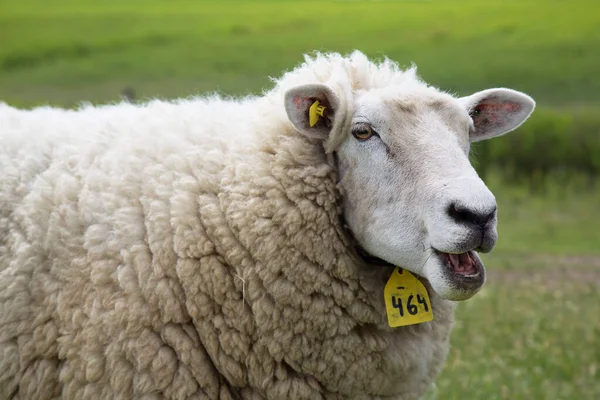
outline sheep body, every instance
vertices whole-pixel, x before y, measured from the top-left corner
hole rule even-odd
[[[336,173],[320,141],[299,135],[288,121],[282,102],[284,89],[298,83],[336,80],[354,87],[383,85],[394,80],[422,86],[411,71],[401,72],[390,62],[375,66],[357,52],[348,59],[336,55],[318,56],[286,75],[265,96],[236,99],[209,97],[170,102],[156,100],[142,105],[122,104],[98,107],[86,106],[74,111],[46,108],[25,111],[0,106],[0,397],[28,399],[62,398],[267,398],[271,399],[366,398],[415,399],[421,397],[436,377],[446,355],[454,305],[429,290],[435,319],[429,323],[392,329],[387,326],[382,289],[392,269],[382,266],[368,266],[357,256],[340,222],[340,194],[336,187]]]

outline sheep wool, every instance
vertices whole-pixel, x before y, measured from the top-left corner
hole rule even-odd
[[[285,89],[301,83],[323,82],[344,92],[396,83],[425,87],[412,70],[402,71],[391,60],[373,63],[358,51],[348,56],[316,54],[275,82],[274,88],[261,96],[236,99],[213,96],[174,101],[153,100],[143,104],[85,105],[74,111],[45,107],[25,111],[0,104],[0,399],[160,399],[416,399],[423,396],[440,370],[448,350],[454,306],[427,286],[435,316],[432,322],[396,328],[388,327],[382,290],[394,267],[368,264],[358,254],[341,218],[343,204],[332,154],[347,132],[338,128],[326,142],[298,133],[287,117],[283,101]]]

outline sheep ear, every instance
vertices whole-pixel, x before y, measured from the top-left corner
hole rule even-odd
[[[514,90],[501,88],[483,90],[468,97],[458,99],[466,108],[473,121],[475,129],[470,136],[470,141],[475,142],[484,140],[505,134],[519,127],[531,114],[535,107],[535,102],[532,98],[525,94]]]
[[[330,86],[323,84],[305,84],[289,89],[285,94],[284,101],[287,114],[289,119],[297,130],[309,136],[324,139],[329,135],[333,125],[335,114],[339,106],[339,98]]]

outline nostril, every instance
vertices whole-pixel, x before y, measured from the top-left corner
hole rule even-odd
[[[447,210],[448,215],[457,223],[472,223],[478,225],[483,226],[491,219],[492,219],[496,212],[496,207],[494,207],[492,211],[486,211],[472,210],[459,204],[455,203],[451,203]]]

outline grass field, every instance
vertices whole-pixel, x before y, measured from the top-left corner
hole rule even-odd
[[[598,319],[600,312],[600,258],[574,259],[555,257],[538,259],[531,254],[515,262],[514,271],[492,269],[487,286],[473,299],[460,305],[456,314],[456,324],[451,338],[452,345],[446,366],[438,380],[434,398],[443,399],[587,399],[591,400],[600,398],[600,348],[598,341],[600,326]]]
[[[0,0],[0,98],[19,104],[51,103],[69,105],[83,100],[106,101],[116,99],[125,87],[133,87],[140,96],[180,96],[215,90],[230,93],[257,92],[270,85],[268,76],[276,76],[300,62],[302,53],[314,50],[348,52],[356,47],[375,57],[387,55],[405,65],[416,63],[422,76],[435,85],[464,94],[494,86],[508,86],[531,93],[542,105],[575,106],[599,101],[600,95],[600,75],[598,71],[598,52],[600,41],[600,3],[590,0],[555,1],[551,0],[482,2],[473,0],[405,1],[296,1],[94,0]]]
[[[48,103],[70,107],[82,101],[104,102],[117,100],[126,88],[132,88],[138,98],[186,96],[208,91],[236,94],[257,93],[270,86],[269,76],[277,76],[302,60],[301,53],[314,50],[348,52],[356,47],[375,57],[386,55],[407,66],[414,62],[426,81],[463,95],[492,86],[505,86],[529,92],[547,112],[587,109],[593,115],[600,104],[600,3],[592,0],[553,1],[547,0],[485,2],[470,0],[407,1],[290,1],[88,0],[0,0],[0,100],[23,106]],[[576,185],[573,178],[548,184],[544,193],[533,195],[525,188],[498,178],[493,171],[486,177],[499,202],[499,242],[493,253],[484,256],[490,278],[480,295],[458,306],[449,359],[431,399],[600,399],[600,189],[597,184]],[[557,143],[549,142],[542,153],[537,142],[531,142],[531,155],[543,159]],[[598,133],[600,128],[593,123],[579,129],[580,137]],[[561,149],[568,145],[569,130],[559,132]],[[583,153],[574,153],[573,160],[581,160]],[[553,164],[562,155],[553,151]],[[508,147],[503,156],[517,153]],[[582,141],[582,151],[592,147]],[[545,119],[535,123],[544,129]],[[529,156],[520,153],[519,163]],[[600,156],[586,155],[593,162]]]

